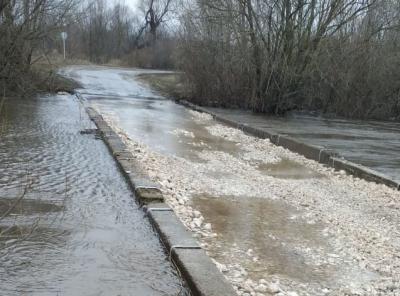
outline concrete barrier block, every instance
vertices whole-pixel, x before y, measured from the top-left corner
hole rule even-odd
[[[231,127],[241,129],[240,127],[240,123],[238,123],[234,121],[227,118],[222,117],[218,115],[217,116],[216,114],[214,118],[219,121]]]
[[[131,160],[135,159],[135,158],[131,152],[127,151],[115,151],[117,152],[113,152],[113,156],[118,160],[116,161],[125,160]]]
[[[156,202],[148,205],[144,205],[143,208],[143,210],[148,214],[152,211],[173,211],[173,210],[170,206],[163,202]]]
[[[276,144],[274,145],[278,145],[278,140],[280,137],[280,135],[278,134],[274,134],[272,135],[271,135],[270,139],[271,143]]]
[[[104,123],[104,119],[100,116],[94,116],[96,117],[92,117],[92,121],[97,125],[95,126],[102,125]]]
[[[95,118],[93,117],[100,116],[98,114],[93,108],[89,107],[85,109],[87,110],[86,111],[88,115],[90,118]]]
[[[152,187],[144,187],[136,186],[135,189],[135,195],[138,200],[140,204],[146,204],[164,202],[164,198],[160,189]]]
[[[219,271],[215,265],[207,255],[203,249],[191,249],[177,248],[172,250],[171,254],[172,258],[178,267],[182,275],[186,281],[193,295],[198,296],[228,296],[237,295],[230,283],[229,283]]]
[[[261,138],[265,139],[265,133],[264,133],[260,130],[254,127],[248,125],[244,125],[243,127],[243,131],[247,134],[255,136]]]
[[[97,124],[102,126],[105,125],[106,125],[106,123],[101,115],[97,114],[97,115],[93,117],[93,121]]]
[[[268,137],[271,143],[272,143],[272,139],[275,138],[279,137],[277,136],[279,135],[273,132],[269,132],[264,130],[263,131]]]
[[[310,145],[308,145],[299,141],[293,139],[289,137],[281,135],[277,137],[277,141],[276,144],[297,153],[301,154],[307,158],[318,161],[320,160],[320,153],[323,148]]]
[[[113,137],[119,137],[119,135],[110,127],[108,128],[105,130],[104,129],[103,136],[108,138],[108,137],[112,138]]]
[[[271,140],[273,136],[277,136],[277,135],[267,131],[263,129],[256,128],[252,126],[247,125],[243,125],[243,131],[248,134],[251,135],[255,136],[259,138],[265,139],[269,139]]]
[[[333,151],[328,149],[321,149],[320,152],[319,158],[319,162],[324,164],[329,165],[331,157],[336,157],[337,155],[338,154]]]
[[[112,140],[124,143],[119,136],[119,135],[112,131],[108,129],[106,129],[106,132],[108,132],[108,133],[104,133],[104,136],[105,140],[109,141],[113,141]]]
[[[143,173],[139,171],[140,172],[136,172],[136,174],[131,174],[130,176],[130,180],[134,187],[141,187],[156,188],[160,189],[160,188],[157,184],[153,182]]]
[[[335,157],[331,157],[329,164],[333,167],[338,170],[343,170],[350,174],[363,179],[374,182],[384,184],[390,187],[394,188],[399,189],[399,183],[391,179],[387,176],[376,171],[359,164],[357,164],[347,160]]]
[[[128,159],[117,159],[116,157],[118,165],[121,169],[125,175],[131,174],[131,173],[136,171],[136,168],[135,163],[132,162]]]
[[[200,248],[196,240],[177,217],[174,212],[168,211],[152,211],[148,213],[151,222],[159,234],[162,241],[166,247],[169,252],[173,246],[180,246],[193,247]]]
[[[102,130],[109,129],[109,127],[107,123],[102,119],[96,119],[96,124],[100,127],[98,128]]]
[[[112,151],[112,153],[126,151],[128,151],[128,149],[125,143],[117,136],[115,137],[110,137],[104,138],[107,144],[110,148]]]
[[[91,117],[91,120],[95,123],[103,121],[103,119],[100,115],[96,115],[98,116]]]
[[[105,137],[112,137],[117,136],[117,135],[112,128],[111,128],[107,125],[106,127],[102,128],[101,129],[102,135]]]

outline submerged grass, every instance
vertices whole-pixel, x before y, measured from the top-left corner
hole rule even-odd
[[[182,73],[144,73],[146,74],[141,74],[136,77],[142,82],[144,82],[164,95],[171,98],[178,99],[186,99],[190,96],[191,92],[184,82],[184,77]]]
[[[56,60],[53,62],[47,61],[35,64],[32,68],[32,74],[37,78],[33,80],[33,87],[38,93],[44,92],[48,92],[53,93],[62,91],[70,93],[73,93],[76,88],[80,87],[79,83],[73,80],[58,74],[58,69],[63,66],[70,64],[70,62],[65,62]]]
[[[24,97],[31,97],[37,94],[44,93],[54,93],[62,91],[64,92],[73,93],[76,88],[80,87],[79,83],[71,79],[64,77],[58,73],[58,69],[64,66],[74,64],[87,64],[87,62],[80,60],[64,60],[56,56],[52,57],[42,57],[36,58],[36,60],[31,66],[15,70],[12,76],[9,76],[0,80],[1,98]]]

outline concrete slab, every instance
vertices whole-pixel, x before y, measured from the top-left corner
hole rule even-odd
[[[161,202],[157,203],[153,203],[148,205],[144,205],[143,208],[143,210],[147,213],[151,211],[173,211],[172,208],[165,203],[164,202]]]
[[[128,149],[125,143],[118,137],[106,137],[108,138],[104,138],[107,144],[112,150],[113,153],[116,152],[128,151]]]
[[[166,211],[152,211],[148,213],[148,215],[150,220],[157,231],[160,235],[160,237],[168,251],[174,246],[178,246],[195,247],[199,248],[199,245],[196,240],[176,216],[174,212]]]
[[[143,174],[137,173],[139,174],[133,175],[132,173],[131,178],[131,180],[135,187],[141,187],[152,188],[156,188],[160,189],[159,185],[158,185],[152,181],[146,176]]]
[[[219,271],[207,255],[203,249],[188,249],[174,248],[171,252],[171,257],[178,267],[182,275],[185,279],[194,296],[226,296],[237,295],[236,293],[230,284]]]
[[[124,160],[135,159],[135,158],[131,152],[127,151],[117,151],[113,153],[113,155],[118,161],[120,160]]]
[[[400,184],[384,175],[377,172],[364,166],[358,164],[335,157],[331,157],[330,162],[330,166],[331,166],[338,170],[343,170],[350,174],[363,179],[374,182],[384,184],[388,186],[393,188],[400,189]]]
[[[164,202],[164,198],[161,191],[157,188],[151,187],[145,187],[135,186],[135,195],[138,200],[139,200],[140,204],[146,204]]]
[[[277,139],[276,145],[278,145],[305,156],[307,158],[318,161],[320,160],[320,151],[323,150],[323,147],[318,147],[306,144],[289,137],[283,136],[279,136]]]

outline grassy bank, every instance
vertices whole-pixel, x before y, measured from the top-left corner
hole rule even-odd
[[[186,99],[190,98],[190,91],[183,82],[183,73],[164,73],[162,74],[142,74],[138,75],[139,80],[144,83],[149,85],[152,88],[156,90],[165,96],[175,99]]]
[[[54,93],[62,91],[66,92],[71,93],[80,86],[77,82],[71,79],[66,78],[56,73],[61,65],[47,64],[37,64],[32,69],[32,74],[34,78],[32,81],[32,91],[38,93],[46,93],[44,92]]]
[[[71,79],[66,78],[57,73],[61,67],[74,64],[87,64],[87,62],[78,60],[63,60],[58,57],[44,58],[44,57],[25,69],[16,69],[12,76],[0,80],[1,97],[31,97],[37,94],[46,93],[56,93],[62,91],[72,93],[75,89],[80,87],[79,83]]]

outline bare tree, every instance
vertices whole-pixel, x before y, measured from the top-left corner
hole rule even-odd
[[[69,14],[71,13],[76,3],[76,0],[39,0],[35,1],[21,0],[3,0],[0,4],[0,85],[2,89],[9,88],[24,90],[26,74],[29,73],[31,66],[35,61],[33,58],[34,53],[38,53],[42,48],[44,41],[60,30]]]
[[[165,20],[166,16],[170,11],[172,0],[142,0],[141,7],[144,13],[145,24],[141,28],[139,36],[141,36],[143,32],[147,29],[149,29],[149,33],[151,37],[151,44],[154,45],[157,39],[157,32],[159,27]]]
[[[398,61],[397,56],[399,32],[398,25],[399,1],[367,0],[213,0],[189,1],[181,15],[182,32],[182,40],[180,48],[180,66],[186,73],[195,97],[199,103],[244,107],[257,111],[281,114],[294,108],[311,108],[353,117],[373,116],[386,105],[384,113],[388,116],[396,116],[400,114],[388,110],[398,110],[398,99],[396,95],[399,83],[394,79],[399,71],[393,70]],[[372,69],[377,67],[391,83],[382,82]],[[354,109],[354,100],[359,101],[359,106]],[[390,56],[391,63],[385,62]]]

